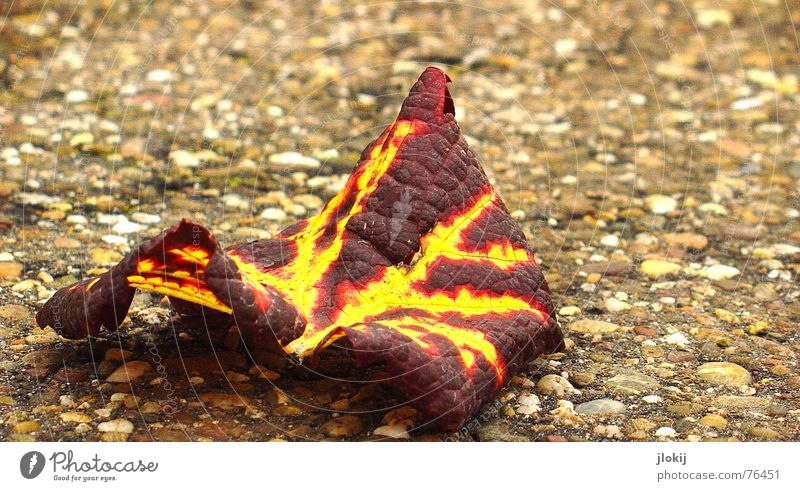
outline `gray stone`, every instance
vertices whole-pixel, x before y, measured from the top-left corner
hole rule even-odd
[[[777,293],[772,285],[766,283],[755,286],[752,291],[753,297],[757,300],[761,302],[769,302],[777,299],[778,297]]]
[[[37,368],[56,366],[70,360],[74,357],[74,353],[70,350],[62,349],[53,349],[51,350],[40,350],[29,353],[22,357],[22,362],[26,365]]]
[[[637,395],[644,392],[649,392],[659,388],[660,386],[659,382],[652,377],[634,371],[624,370],[605,382],[605,385],[610,389],[617,392],[629,395]]]
[[[750,396],[743,396],[726,395],[717,397],[714,401],[714,405],[728,409],[767,409],[771,404],[769,399]]]
[[[578,405],[575,409],[577,413],[589,415],[608,415],[621,414],[626,411],[626,406],[621,402],[610,399],[599,399],[587,402]]]

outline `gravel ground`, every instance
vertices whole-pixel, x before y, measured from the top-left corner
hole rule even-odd
[[[148,8],[127,0],[49,1],[20,0],[0,8],[0,379],[0,440],[267,440],[372,439],[554,441],[565,440],[800,440],[800,286],[800,195],[800,147],[797,4],[775,0],[491,2],[491,9],[448,4],[317,2],[158,1]],[[567,339],[567,351],[536,360],[457,434],[436,433],[397,395],[375,381],[381,371],[355,374],[348,359],[330,352],[331,371],[319,376],[266,352],[247,353],[234,331],[207,332],[175,324],[165,299],[139,293],[122,331],[90,341],[70,342],[34,325],[33,314],[55,289],[104,270],[137,244],[183,216],[208,225],[224,245],[268,236],[318,209],[342,185],[363,147],[394,117],[406,90],[430,63],[450,73],[459,122],[515,217],[520,221],[546,271]]]

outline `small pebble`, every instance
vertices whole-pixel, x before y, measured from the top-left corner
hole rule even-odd
[[[572,322],[567,327],[572,331],[580,333],[599,334],[605,334],[612,333],[620,329],[619,325],[609,322],[590,319],[583,319]]]
[[[0,263],[0,279],[14,279],[20,277],[23,269],[22,264],[15,262],[10,262],[4,261]]]
[[[637,395],[643,392],[656,389],[660,387],[658,380],[654,378],[632,370],[621,370],[618,374],[606,381],[605,385],[610,389],[623,394],[633,395]]]
[[[149,82],[160,83],[164,83],[170,81],[172,77],[172,71],[165,69],[155,69],[147,73],[147,79]]]
[[[644,260],[640,266],[640,271],[650,278],[653,279],[657,279],[663,276],[673,274],[681,270],[681,265],[667,261],[659,260]]]
[[[40,430],[41,426],[38,422],[34,421],[25,421],[14,424],[10,430],[14,433],[26,434],[35,432]]]
[[[707,237],[703,235],[692,233],[672,233],[664,236],[664,240],[667,245],[674,247],[678,247],[698,250],[702,250],[706,248],[709,241]]]
[[[560,399],[564,397],[567,394],[571,394],[576,392],[576,390],[568,380],[558,375],[552,374],[548,374],[541,378],[537,383],[536,388],[542,394],[547,395],[551,395]]]
[[[60,415],[61,420],[65,422],[72,423],[86,423],[91,422],[92,418],[84,413],[78,412],[65,412]]]
[[[740,274],[739,269],[731,266],[718,264],[718,265],[709,266],[701,271],[702,275],[711,280],[716,281],[734,278]]]
[[[669,344],[683,347],[689,345],[690,343],[689,339],[681,332],[676,332],[669,335],[663,338],[662,337],[663,341]]]
[[[581,313],[581,309],[576,306],[565,306],[560,308],[558,314],[562,316],[571,316],[580,315]]]
[[[397,425],[385,425],[377,428],[373,431],[373,435],[385,437],[395,439],[407,439],[410,437],[407,431],[403,426]]]
[[[626,411],[626,405],[620,402],[610,399],[599,399],[583,403],[575,407],[575,411],[580,414],[593,415],[606,415],[621,414]]]
[[[713,384],[717,384],[735,386],[742,386],[752,384],[752,375],[743,367],[734,363],[724,362],[711,362],[701,365],[697,370],[698,374],[702,380]]]
[[[515,411],[520,414],[527,415],[535,414],[541,411],[541,401],[537,396],[532,394],[524,393],[517,398],[518,405]]]
[[[134,222],[125,221],[121,221],[112,227],[112,231],[116,234],[120,234],[124,235],[129,234],[141,232],[143,229],[142,225]]]
[[[67,93],[65,97],[66,102],[69,103],[74,104],[83,102],[87,100],[89,95],[86,91],[80,90],[72,90]]]
[[[330,437],[350,437],[360,434],[363,428],[360,418],[353,415],[346,415],[334,418],[322,425],[322,431]]]
[[[101,432],[129,433],[133,432],[134,427],[133,423],[125,419],[114,419],[114,420],[103,422],[98,425],[97,429]]]
[[[651,195],[644,200],[647,207],[653,214],[662,215],[675,211],[678,206],[678,202],[672,197],[661,195]]]
[[[107,382],[116,383],[130,382],[139,378],[152,369],[152,367],[149,363],[142,361],[129,361],[117,369],[110,375],[106,379]]]
[[[261,218],[272,221],[282,221],[287,220],[288,216],[286,212],[279,208],[265,208],[260,215]]]
[[[620,241],[618,236],[612,235],[605,235],[600,241],[601,245],[611,248],[615,248],[619,247]]]
[[[701,425],[709,428],[722,429],[727,425],[727,420],[723,417],[719,415],[715,414],[710,414],[701,418],[698,423]]]
[[[630,304],[613,297],[608,297],[605,302],[604,305],[607,311],[614,313],[625,311],[634,307]]]
[[[655,436],[660,437],[673,437],[677,434],[676,430],[670,427],[662,426],[657,429],[655,433]]]
[[[315,170],[320,168],[320,161],[312,157],[305,156],[296,152],[284,152],[270,155],[269,162],[272,166],[280,168]]]

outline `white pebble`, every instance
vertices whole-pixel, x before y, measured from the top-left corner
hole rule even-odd
[[[7,147],[0,151],[0,156],[7,164],[12,165],[18,165],[22,162],[19,156],[19,151],[13,147]]]
[[[633,306],[626,302],[613,297],[609,297],[605,302],[605,308],[610,312],[619,312],[631,309]]]
[[[322,150],[314,154],[315,158],[321,161],[325,161],[335,159],[339,157],[340,155],[339,151],[335,148],[331,148],[329,149]]]
[[[541,409],[541,402],[538,396],[531,394],[522,394],[518,399],[519,406],[516,408],[516,412],[520,414],[527,415],[538,413]]]
[[[536,387],[539,392],[545,395],[552,395],[558,398],[562,398],[566,394],[576,393],[576,390],[569,381],[560,375],[548,374],[541,378],[537,383]],[[522,397],[519,398],[520,402],[522,403]]]
[[[715,281],[717,280],[730,279],[740,274],[740,272],[737,268],[730,266],[718,264],[706,268],[700,273],[705,277]]]
[[[110,235],[103,235],[102,240],[106,243],[111,245],[115,245],[126,244],[127,246],[128,241],[126,238],[116,235],[108,234]]]
[[[249,201],[238,194],[234,193],[230,193],[223,196],[222,200],[225,208],[228,209],[232,209],[247,210],[250,206]]]
[[[695,17],[697,24],[704,28],[709,28],[719,24],[725,26],[729,25],[733,21],[733,17],[732,13],[726,10],[722,9],[705,8],[697,11]]]
[[[112,231],[117,234],[128,234],[140,232],[143,228],[143,226],[137,223],[128,221],[122,221],[116,224],[112,227]]]
[[[115,225],[119,223],[128,221],[127,216],[120,214],[99,214],[97,217],[97,222],[101,224],[110,225]]]
[[[682,332],[676,332],[663,338],[662,337],[663,341],[669,344],[680,346],[685,346],[691,343]]]
[[[156,224],[161,222],[161,218],[159,215],[143,213],[144,212],[136,212],[131,215],[131,219],[137,223],[146,224]]]
[[[676,430],[670,427],[659,427],[655,434],[658,437],[672,437],[676,435],[677,434]]]
[[[614,235],[605,235],[600,241],[601,244],[607,247],[613,248],[617,248],[620,243],[620,238]]]
[[[728,210],[723,206],[716,203],[703,203],[699,208],[700,211],[713,214],[719,216],[724,216],[728,215]]]
[[[103,432],[114,432],[129,433],[133,432],[134,426],[131,422],[125,419],[117,419],[101,423],[98,426],[98,431]]]
[[[269,163],[276,166],[290,167],[293,168],[315,170],[320,167],[320,161],[312,157],[305,156],[297,152],[282,152],[284,153],[272,154],[269,158]]]
[[[669,196],[661,195],[652,195],[645,198],[645,203],[648,208],[654,214],[661,215],[669,213],[677,209],[678,203],[675,199]]]
[[[219,138],[220,134],[219,130],[211,126],[207,126],[203,131],[202,135],[204,139],[209,140],[215,140]]]
[[[763,103],[759,98],[753,97],[751,98],[738,99],[731,104],[731,109],[738,111],[745,111],[762,107]]]
[[[66,218],[66,222],[69,223],[82,225],[86,225],[88,222],[87,218],[83,215],[80,215],[74,214],[72,215],[68,215]]]
[[[578,315],[581,313],[581,309],[579,307],[575,306],[564,306],[559,310],[558,314],[562,316],[571,316]]]
[[[66,94],[66,102],[71,103],[80,103],[86,101],[88,98],[88,93],[83,90],[72,90]]]
[[[102,120],[99,126],[102,131],[109,133],[116,134],[120,132],[119,125],[111,121],[106,120]]]
[[[273,118],[277,118],[282,117],[285,113],[285,112],[281,107],[274,105],[267,107],[267,115]]]
[[[578,46],[577,40],[570,38],[556,40],[554,44],[555,52],[560,56],[568,56],[575,52]]]
[[[628,96],[628,100],[631,105],[637,106],[641,106],[646,104],[648,99],[645,95],[638,93],[633,93]]]
[[[172,78],[172,73],[170,70],[162,69],[151,70],[147,75],[147,79],[149,82],[162,83],[167,82]]]
[[[263,210],[259,217],[267,220],[276,221],[282,221],[287,218],[287,214],[280,208],[271,207]]]
[[[217,111],[222,112],[228,112],[232,110],[233,108],[233,103],[234,102],[229,99],[223,99],[218,102],[216,107]]]
[[[175,150],[169,153],[170,161],[179,167],[186,168],[192,168],[200,166],[200,158],[197,154],[184,150]]]

